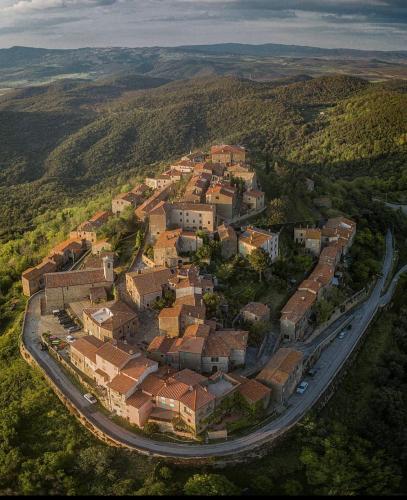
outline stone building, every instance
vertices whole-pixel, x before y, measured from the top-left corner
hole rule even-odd
[[[240,162],[244,162],[246,158],[246,152],[245,148],[237,145],[224,145],[215,145],[211,147],[211,159],[213,163],[233,164]]]
[[[57,266],[54,262],[47,259],[44,259],[41,263],[34,267],[30,268],[26,270],[22,273],[22,286],[23,292],[25,296],[29,297],[40,290],[44,288],[45,284],[45,274],[54,272],[57,270]]]
[[[56,309],[63,309],[67,307],[70,302],[90,299],[91,289],[101,287],[107,289],[111,289],[114,279],[113,260],[113,256],[107,256],[103,258],[103,267],[96,269],[88,269],[73,271],[51,273],[45,274],[45,307],[47,314]]]
[[[143,272],[132,272],[126,274],[126,289],[132,299],[139,309],[142,310],[151,307],[156,300],[162,297],[163,292],[168,286],[168,281],[173,272],[170,268],[154,268],[146,270]]]
[[[143,202],[144,198],[142,194],[138,194],[134,192],[130,191],[129,192],[121,193],[112,199],[112,211],[114,215],[118,215],[122,213],[125,209],[130,208],[136,208]],[[145,185],[146,189],[149,187]]]
[[[243,203],[246,204],[249,210],[260,210],[264,208],[265,202],[265,193],[262,191],[254,189],[249,189],[243,193]]]
[[[212,205],[196,203],[176,202],[172,203],[159,203],[150,214],[149,221],[149,231],[151,239],[155,239],[160,234],[168,229],[175,228],[180,228],[189,231],[205,230],[211,233],[216,227],[216,207]]]
[[[208,189],[206,193],[206,203],[216,205],[216,213],[219,219],[228,220],[232,219],[235,214],[236,210],[237,197],[235,188],[229,185],[223,184],[215,184]]]
[[[278,258],[279,252],[279,234],[249,226],[239,237],[239,253],[244,256],[248,256],[256,249],[263,249],[269,256],[272,263]]]
[[[273,356],[262,371],[257,375],[256,380],[270,387],[272,391],[271,393],[273,401],[279,404],[285,403],[289,397],[294,391],[302,376],[303,354],[299,351],[289,348],[280,348]]]
[[[244,306],[241,310],[241,315],[244,320],[252,323],[260,321],[267,322],[270,320],[270,308],[266,305],[262,303],[258,302],[250,302]]]
[[[110,339],[123,340],[123,341],[134,337],[138,328],[138,316],[125,302],[116,301],[111,303],[107,303],[102,306],[83,309],[83,323],[84,331],[92,335],[105,342]]]

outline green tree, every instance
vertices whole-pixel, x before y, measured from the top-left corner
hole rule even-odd
[[[287,203],[281,198],[274,198],[269,202],[268,219],[268,224],[273,225],[281,224],[285,222],[286,218]]]
[[[259,281],[262,282],[262,275],[270,265],[270,259],[268,255],[263,249],[259,248],[254,250],[249,254],[248,258],[250,265],[253,269],[255,271],[259,273]]]
[[[215,292],[206,292],[203,296],[203,300],[207,309],[207,314],[211,317],[216,315],[217,313],[218,308],[221,302],[221,299],[219,295]]]
[[[184,484],[184,493],[189,496],[230,496],[240,494],[239,488],[224,476],[220,474],[195,474]]]
[[[345,427],[339,424],[334,426],[333,430],[328,436],[316,437],[309,445],[304,447],[301,453],[300,460],[305,466],[308,483],[316,487],[315,493],[325,495],[381,495],[395,491],[400,481],[400,477],[382,450],[378,451],[373,450],[370,443],[354,435],[350,435]]]
[[[321,298],[317,302],[314,307],[314,311],[316,315],[317,320],[317,324],[319,325],[328,321],[333,312],[334,308],[333,304],[325,299]]]

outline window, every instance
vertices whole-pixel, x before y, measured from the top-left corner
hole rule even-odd
[[[219,360],[219,358],[217,357],[211,357],[211,361],[214,362],[218,362]]]

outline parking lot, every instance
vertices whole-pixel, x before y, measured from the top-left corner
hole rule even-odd
[[[68,347],[70,343],[84,335],[84,333],[81,327],[65,310],[62,310],[57,313],[53,314],[41,316],[38,333],[46,339],[48,344],[63,355],[68,355]],[[39,342],[42,340],[39,337]]]

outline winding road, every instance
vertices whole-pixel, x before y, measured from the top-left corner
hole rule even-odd
[[[313,406],[330,385],[358,344],[378,309],[390,301],[401,273],[407,271],[407,266],[400,270],[391,282],[387,291],[382,295],[388,277],[391,271],[393,255],[393,239],[389,230],[386,236],[386,253],[383,263],[382,272],[369,298],[353,311],[352,327],[341,341],[336,337],[323,351],[315,365],[318,373],[311,379],[305,378],[310,383],[307,391],[301,395],[295,393],[289,398],[287,408],[282,414],[247,435],[227,441],[210,444],[174,443],[153,440],[130,431],[113,422],[105,415],[87,403],[82,394],[72,383],[54,359],[46,352],[40,350],[37,331],[40,311],[40,301],[43,291],[35,295],[29,300],[23,331],[23,340],[26,347],[39,364],[69,400],[90,422],[116,441],[136,451],[150,455],[180,459],[203,459],[211,457],[226,457],[251,451],[283,434],[297,423]]]

